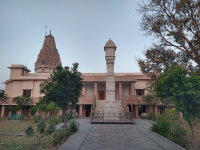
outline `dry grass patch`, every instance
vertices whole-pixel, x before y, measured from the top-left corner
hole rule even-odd
[[[41,149],[45,149],[52,146],[52,142],[53,138],[52,135],[46,136],[45,136],[42,138],[37,139],[37,138],[33,136],[34,137],[22,136],[5,135],[0,135],[0,140],[1,142],[0,149],[4,149],[8,150],[13,149],[22,149],[20,150],[26,149],[26,150],[30,148],[37,147]]]
[[[25,127],[26,129],[29,125],[33,126],[34,130],[35,129],[37,128],[37,124],[33,122],[35,121],[31,120],[10,120],[10,121],[6,119],[0,119],[0,132],[16,133],[24,133],[25,131]]]

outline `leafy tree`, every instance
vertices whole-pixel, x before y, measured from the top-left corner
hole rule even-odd
[[[19,105],[17,106],[20,108],[24,107],[24,108],[33,104],[33,102],[31,98],[30,97],[18,96],[13,98],[13,102],[14,102]]]
[[[194,62],[198,70],[200,66],[200,53],[199,55],[200,47],[200,0],[145,0],[139,4],[138,11],[142,16],[142,20],[140,24],[142,31],[144,31],[146,36],[153,36],[157,41],[158,45],[162,46],[167,47],[177,52],[180,52]]]
[[[193,146],[195,150],[199,149],[198,148],[196,143],[197,139],[195,129],[196,124],[199,122],[200,118],[200,76],[197,76],[195,72],[187,72],[187,70],[182,67],[178,66],[172,66],[174,67],[165,70],[156,81],[154,86],[155,90],[157,96],[162,99],[165,98],[170,98],[174,103],[177,110],[183,113],[184,117],[189,124],[192,132],[192,136]]]
[[[9,98],[7,94],[0,94],[0,104],[5,103],[6,103]]]
[[[70,105],[70,104],[74,104],[78,102],[78,100],[81,95],[82,89],[84,85],[83,82],[83,78],[81,73],[79,72],[78,71],[78,63],[74,63],[72,67],[67,67],[57,66],[56,68],[50,76],[50,81],[45,81],[40,84],[40,93],[45,95],[43,98],[48,101],[52,101],[55,102],[56,105],[62,109],[64,117],[64,125],[65,129],[67,128],[66,125],[67,120],[66,119],[66,112]]]

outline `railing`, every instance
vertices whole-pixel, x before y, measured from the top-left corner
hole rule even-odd
[[[126,100],[126,103],[129,104],[143,103],[145,103],[144,99],[143,101],[143,96],[133,95],[128,95],[130,96],[123,95],[122,98],[122,100]]]
[[[78,104],[93,104],[94,98],[96,101],[96,96],[94,95],[85,95],[81,97],[80,96]]]
[[[129,114],[124,117],[121,112],[117,113],[112,113],[98,112],[94,112],[96,113],[92,113],[91,118],[91,123],[115,123],[113,122],[121,123],[134,123],[133,120],[133,119],[132,115]]]
[[[17,103],[13,102],[14,97],[9,97],[9,99],[7,99],[7,101],[1,104],[4,105],[14,105]],[[40,98],[38,97],[30,97],[32,100],[33,104],[34,104],[38,103]]]

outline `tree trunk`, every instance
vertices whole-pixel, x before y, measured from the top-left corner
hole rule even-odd
[[[66,113],[66,109],[62,109],[64,118],[64,129],[67,130],[67,122]]]
[[[190,119],[190,126],[192,133],[192,140],[193,148],[194,150],[198,150],[197,139],[195,131],[195,127],[192,121]]]

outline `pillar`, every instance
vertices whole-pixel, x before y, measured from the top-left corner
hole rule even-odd
[[[132,94],[130,95],[135,95],[135,82],[131,82],[131,92]]]
[[[179,112],[179,115],[182,120],[183,118],[183,113],[181,112]]]
[[[97,82],[94,82],[94,95],[97,100]]]
[[[82,110],[83,106],[81,105],[79,105],[79,117],[82,118],[83,114],[82,115],[83,111]]]
[[[149,114],[152,113],[153,113],[153,106],[151,105],[149,105]]]
[[[85,83],[84,91],[84,95],[87,96],[87,84]]]
[[[122,100],[122,84],[123,83],[119,82],[119,100]]]
[[[156,104],[155,106],[155,112],[156,118],[158,115],[158,109]]]
[[[2,105],[1,112],[1,118],[3,118],[5,113],[5,107],[6,106]]]
[[[135,118],[138,118],[138,105],[135,105]]]

